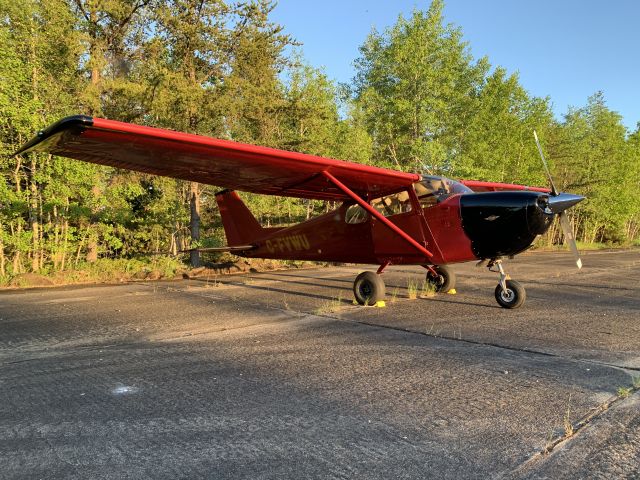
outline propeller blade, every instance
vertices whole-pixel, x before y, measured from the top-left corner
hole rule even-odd
[[[560,224],[563,231],[565,241],[568,245],[575,259],[578,269],[582,269],[582,263],[575,239],[573,229],[565,211],[567,209],[583,200],[584,197],[577,195],[563,193],[559,193],[555,186],[547,163],[540,144],[536,131],[533,131],[534,137],[546,173],[551,187],[551,195],[548,200],[548,207],[550,211],[559,217]]]
[[[578,249],[576,243],[575,238],[571,224],[566,213],[563,211],[558,214],[561,227],[563,231],[565,240],[573,254],[578,269],[582,269],[582,263]]]
[[[551,193],[553,196],[557,196],[558,192],[553,181],[549,168],[541,147],[536,131],[534,130],[533,134],[534,134],[535,141],[543,163],[545,171],[547,175],[551,188]]]

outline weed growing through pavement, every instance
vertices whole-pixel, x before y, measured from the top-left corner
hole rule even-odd
[[[284,295],[283,300],[283,305],[285,310],[291,310],[291,309],[287,301],[287,299],[286,295]]]
[[[342,299],[340,294],[338,296],[330,300],[325,301],[317,308],[314,311],[315,314],[320,315],[333,313],[337,311],[341,308],[342,304]]]
[[[571,392],[569,395],[567,409],[564,416],[563,421],[564,430],[565,436],[567,438],[572,436],[574,432],[573,424],[571,423],[570,416],[571,396]]]
[[[397,301],[398,293],[399,295],[399,290],[396,286],[393,291],[391,296],[390,303],[394,303]]]
[[[407,286],[408,296],[409,300],[413,300],[417,299],[418,293],[418,285],[416,281],[412,280],[408,280]]]
[[[427,298],[432,297],[436,295],[436,291],[435,287],[432,283],[425,280],[423,280],[421,289],[421,293],[420,297],[423,298]]]
[[[552,427],[549,433],[545,446],[542,453],[546,454],[550,453],[553,448],[553,438],[554,428]]]
[[[420,283],[414,280],[408,280],[407,287],[408,297],[410,300],[414,300],[418,298],[427,298],[432,297],[436,295],[436,291],[434,286],[428,281],[424,280]]]
[[[617,395],[621,398],[626,398],[632,393],[633,389],[632,387],[619,387],[617,391]]]

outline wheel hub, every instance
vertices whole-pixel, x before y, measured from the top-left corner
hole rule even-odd
[[[366,283],[363,283],[360,287],[360,291],[363,296],[370,296],[372,292],[372,289],[370,285]]]
[[[501,293],[500,294],[501,298],[506,302],[511,302],[513,299],[513,295],[514,297],[513,291],[509,289],[503,289]]]

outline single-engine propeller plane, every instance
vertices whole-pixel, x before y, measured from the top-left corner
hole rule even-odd
[[[549,174],[551,189],[478,181],[455,181],[443,177],[404,172],[332,159],[86,116],[70,116],[42,130],[15,154],[40,151],[94,163],[219,186],[226,189],[215,194],[229,247],[221,248],[244,257],[378,264],[377,272],[367,271],[358,275],[353,286],[355,298],[362,305],[373,304],[385,297],[385,287],[381,275],[389,265],[422,265],[426,270],[426,280],[439,292],[454,288],[455,276],[447,264],[479,260],[500,275],[494,298],[504,308],[516,308],[523,304],[526,295],[524,287],[505,273],[501,258],[515,255],[529,248],[536,236],[546,232],[555,216],[559,216],[567,240],[576,256],[577,266],[581,266],[570,225],[563,211],[582,200],[581,196],[557,192]],[[331,212],[286,228],[262,227],[237,194],[236,190],[261,194],[338,201],[341,205]]]

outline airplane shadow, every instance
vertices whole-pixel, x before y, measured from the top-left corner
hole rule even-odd
[[[311,285],[316,286],[318,279],[314,277],[308,277],[300,275],[289,274],[277,272],[279,273],[262,272],[254,278],[261,279],[278,281],[279,280],[285,283],[291,283],[308,286]],[[355,275],[353,279],[323,278],[320,280],[327,282],[346,284],[351,287],[355,279]],[[384,282],[387,288],[408,290],[408,284],[400,285],[393,283]],[[308,281],[296,280],[290,280],[282,281],[280,277],[286,277],[309,280]],[[406,271],[400,273],[414,274],[415,277],[415,272]],[[221,282],[225,283],[223,279]],[[324,285],[328,287],[331,285]]]
[[[217,279],[215,280],[226,285],[242,286],[250,289],[268,292],[279,293],[307,298],[314,298],[320,300],[334,301],[338,300],[345,305],[352,305],[352,301],[349,300],[351,293],[351,288],[345,290],[342,286],[322,285],[326,288],[339,288],[348,292],[345,298],[337,299],[336,296],[331,296],[313,293],[297,291],[294,289],[287,289],[241,282],[234,280],[221,280]],[[304,286],[318,286],[313,282],[314,278],[301,276],[292,274],[271,274],[267,273],[254,277],[255,279],[279,281],[286,284],[292,284]],[[474,302],[465,302],[449,298],[442,298],[443,294],[439,294],[441,297],[436,296],[426,299],[422,299],[441,303],[462,305],[494,309],[501,309],[496,305],[490,305]],[[408,290],[407,285],[386,284],[388,295],[389,289],[400,290]],[[326,279],[321,280],[331,282],[352,284],[351,280],[342,280],[330,278]],[[200,278],[192,278],[189,280],[204,283],[210,283],[212,279]],[[310,281],[293,280],[293,278],[303,279],[307,279]],[[282,277],[290,277],[290,279],[282,280]]]
[[[287,290],[279,288],[257,285],[249,283],[235,282],[220,282],[228,285],[241,286],[249,289],[265,291],[265,292],[282,293],[288,295],[295,295],[307,298],[313,298],[321,300],[336,300],[336,298],[331,296],[317,294],[317,293],[300,292],[293,290]],[[191,281],[197,281],[203,283],[210,283],[210,280],[197,278],[192,278]],[[296,282],[307,286],[312,284],[301,282]],[[297,283],[295,282],[286,282],[289,283]]]

